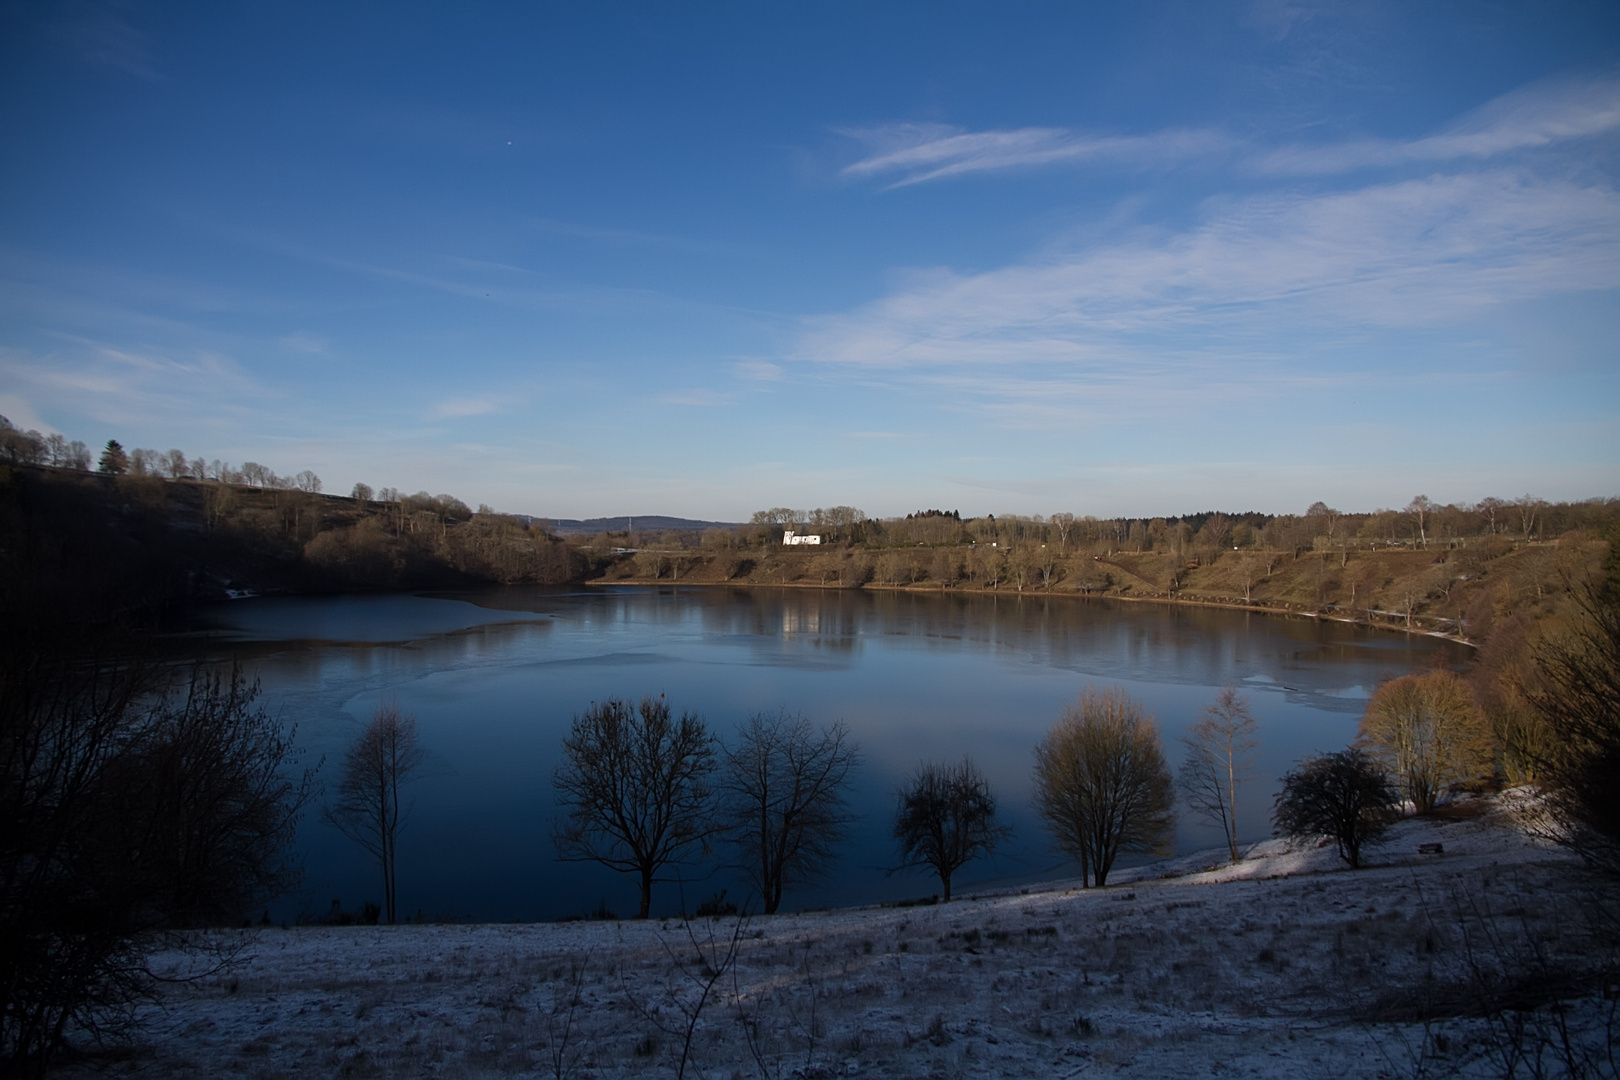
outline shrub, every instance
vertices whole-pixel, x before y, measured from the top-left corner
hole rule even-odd
[[[1613,539],[1604,577],[1574,591],[1578,611],[1567,632],[1544,642],[1535,652],[1546,690],[1533,695],[1531,703],[1552,733],[1553,745],[1542,775],[1548,808],[1557,826],[1553,838],[1567,844],[1598,868],[1620,876],[1620,745],[1620,554]]]
[[[291,738],[255,703],[257,688],[239,676],[199,672],[173,689],[155,669],[139,662],[87,659],[40,651],[37,642],[8,641],[0,657],[0,867],[0,1071],[44,1071],[55,1051],[74,1033],[113,1031],[155,984],[144,958],[164,931],[242,923],[259,904],[295,880],[285,855],[299,811],[310,795],[311,776],[296,776]]]
[[[1324,835],[1334,838],[1340,855],[1354,868],[1359,867],[1362,848],[1378,843],[1387,825],[1387,812],[1399,803],[1400,797],[1389,777],[1369,755],[1357,748],[1308,759],[1298,770],[1286,774],[1273,811],[1276,834],[1296,837]]]

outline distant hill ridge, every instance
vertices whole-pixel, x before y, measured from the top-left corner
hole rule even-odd
[[[632,527],[638,532],[703,530],[710,528],[734,529],[739,523],[700,520],[658,515],[643,515],[607,517],[580,520],[572,519],[550,519],[526,515],[519,515],[529,522],[540,521],[548,522],[553,532],[559,535],[588,535],[605,532],[626,532]]]

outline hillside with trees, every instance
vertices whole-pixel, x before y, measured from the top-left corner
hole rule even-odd
[[[1068,514],[971,518],[934,510],[894,519],[873,519],[852,508],[760,511],[746,526],[693,532],[600,534],[586,542],[607,581],[995,591],[1226,605],[1435,632],[1480,645],[1518,616],[1535,620],[1557,609],[1571,582],[1585,579],[1600,563],[1607,548],[1603,535],[1620,521],[1620,499],[1554,504],[1532,497],[1441,507],[1420,496],[1404,510],[1345,515],[1318,502],[1302,515],[1202,513],[1179,518],[1103,519]],[[784,546],[786,531],[821,537],[815,545]]]
[[[1442,505],[1420,494],[1401,509],[1347,514],[1318,501],[1299,515],[1207,511],[1178,517],[1102,518],[1066,513],[972,517],[936,509],[880,520],[852,507],[762,510],[744,525],[670,529],[673,518],[626,518],[624,531],[558,531],[546,520],[471,507],[453,496],[356,485],[348,497],[323,493],[321,479],[309,470],[285,477],[258,463],[230,463],[107,443],[94,470],[85,444],[18,430],[0,416],[0,501],[6,516],[6,557],[22,560],[65,601],[139,607],[246,592],[410,589],[471,582],[712,584],[984,591],[1225,605],[1442,634],[1477,645],[1514,638],[1566,606],[1570,583],[1590,578],[1608,550],[1604,537],[1620,522],[1620,498],[1558,503],[1531,496]],[[786,546],[788,531],[820,542]]]
[[[14,428],[0,460],[0,569],[34,593],[25,603],[110,621],[144,620],[187,603],[249,592],[315,592],[393,590],[483,582],[551,584],[578,580],[590,570],[587,551],[556,539],[544,526],[480,507],[476,512],[454,496],[371,491],[362,484],[348,497],[324,494],[313,472],[283,478],[261,466],[157,469],[149,450],[127,455],[114,442],[104,454],[101,469],[91,472],[82,457],[65,465],[17,453]]]

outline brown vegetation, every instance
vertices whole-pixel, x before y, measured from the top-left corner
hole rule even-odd
[[[764,510],[746,525],[697,533],[603,534],[581,543],[603,584],[622,582],[1003,591],[1221,605],[1330,618],[1446,635],[1480,645],[1521,616],[1534,624],[1568,606],[1569,584],[1592,573],[1607,549],[1601,535],[1620,521],[1620,499],[1553,505],[1528,497],[1517,501],[1487,500],[1475,507],[1441,506],[1425,501],[1417,511],[1344,514],[1318,505],[1304,515],[1206,514],[1146,520],[1078,518],[1073,515],[966,519],[936,512],[880,521],[855,512]],[[786,547],[782,542],[784,527],[823,537],[819,546]]]
[[[1035,806],[1060,848],[1080,865],[1082,885],[1103,887],[1118,855],[1131,852],[1163,852],[1173,834],[1173,786],[1156,723],[1121,689],[1088,687],[1035,748]]]
[[[1453,672],[1441,670],[1387,681],[1375,691],[1360,725],[1360,740],[1374,758],[1390,772],[1417,814],[1431,812],[1443,790],[1494,774],[1493,749],[1490,726],[1467,683]]]

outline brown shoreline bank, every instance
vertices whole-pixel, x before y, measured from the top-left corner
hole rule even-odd
[[[640,576],[611,579],[599,578],[582,581],[585,586],[624,586],[708,589],[725,588],[748,590],[761,589],[789,589],[846,592],[864,591],[915,594],[961,595],[1098,601],[1111,601],[1230,610],[1266,615],[1331,621],[1377,629],[1438,638],[1475,649],[1480,647],[1479,643],[1438,630],[1367,619],[1285,606],[1188,598],[1117,594],[1093,594],[1076,591],[1037,590],[1011,590],[913,585],[862,584],[858,585],[821,584],[797,581],[776,583],[740,581],[683,581]],[[1434,617],[1413,615],[1413,622],[1426,618],[1434,622]]]

